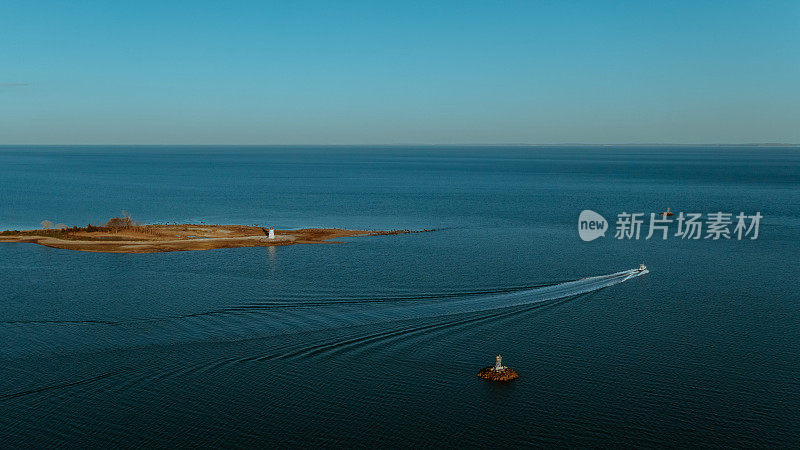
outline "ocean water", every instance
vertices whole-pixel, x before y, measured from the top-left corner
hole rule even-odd
[[[258,445],[397,446],[549,445],[562,446],[793,446],[800,442],[800,244],[800,148],[741,147],[1,147],[0,152],[0,229],[31,229],[45,219],[70,225],[103,222],[124,209],[140,221],[271,225],[277,228],[437,229],[430,233],[345,239],[337,244],[145,254],[83,253],[26,244],[0,244],[0,437],[3,446],[57,445],[98,447],[155,445],[254,446]],[[611,229],[604,237],[587,243],[578,238],[577,216],[585,208],[602,214],[613,228],[619,212],[659,212],[669,207],[676,212],[762,212],[758,239],[644,240],[618,240]],[[521,377],[510,384],[492,384],[475,377],[499,352]],[[646,263],[651,272],[637,277],[626,271]]]

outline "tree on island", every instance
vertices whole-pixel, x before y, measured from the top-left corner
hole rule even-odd
[[[41,226],[43,230],[47,230],[53,227],[53,223],[51,221],[47,220],[44,220],[41,222]]]
[[[124,210],[122,212],[122,217],[114,217],[108,220],[105,226],[111,228],[113,228],[115,232],[121,228],[125,229],[129,228],[133,226],[137,226],[139,224],[132,220],[130,215]]]

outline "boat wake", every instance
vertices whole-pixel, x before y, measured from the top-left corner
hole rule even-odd
[[[13,344],[0,350],[0,357],[52,354],[63,355],[75,352],[87,352],[153,345],[169,345],[199,342],[223,342],[336,329],[387,322],[427,319],[468,314],[485,315],[494,311],[531,306],[560,299],[570,298],[609,287],[648,273],[642,268],[551,284],[541,284],[528,288],[510,288],[488,292],[453,293],[438,295],[430,294],[404,297],[316,300],[310,301],[253,303],[209,311],[163,317],[136,318],[119,320],[33,320],[0,322],[0,339]]]
[[[241,344],[226,350],[223,357],[199,357],[195,364],[187,366],[183,360],[168,362],[157,358],[148,364],[131,366],[110,363],[108,370],[98,375],[91,371],[84,376],[68,381],[42,383],[38,387],[0,391],[0,402],[52,390],[70,389],[91,383],[114,383],[120,386],[136,384],[149,377],[170,378],[183,374],[217,369],[230,364],[252,363],[277,359],[307,358],[348,351],[362,351],[383,343],[427,339],[437,333],[446,333],[458,328],[500,319],[532,309],[556,305],[629,280],[649,272],[642,268],[525,289],[477,295],[470,293],[457,297],[415,296],[414,301],[334,302],[320,307],[319,302],[303,302],[302,306],[247,309],[223,314],[195,314],[148,320],[114,321],[32,321],[36,326],[24,323],[0,322],[0,337],[15,343],[10,349],[34,350],[38,357],[52,355],[57,360],[88,352],[140,347],[183,345],[188,346],[237,341]],[[22,378],[6,385],[25,384],[23,374],[16,374]],[[31,354],[9,354],[7,349],[5,356],[19,357]],[[120,378],[115,382],[107,381],[112,378]]]

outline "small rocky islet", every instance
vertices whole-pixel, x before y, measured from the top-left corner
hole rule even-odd
[[[502,365],[502,356],[497,354],[495,365],[482,368],[478,373],[478,377],[486,380],[504,382],[513,380],[518,378],[520,376],[513,369]]]

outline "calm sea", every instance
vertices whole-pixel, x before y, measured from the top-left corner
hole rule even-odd
[[[271,225],[277,228],[437,229],[431,233],[347,239],[345,243],[152,254],[100,254],[54,249],[28,244],[0,244],[0,446],[206,445],[446,446],[501,445],[611,446],[792,446],[800,443],[800,223],[800,149],[741,147],[389,147],[1,147],[0,152],[0,229],[35,229],[43,219],[75,226],[102,222],[124,210],[140,221]],[[757,239],[646,239],[616,240],[613,229],[619,212],[658,213],[669,207],[676,212],[763,214]],[[601,213],[612,228],[604,238],[584,243],[577,234],[577,216],[585,208]],[[483,382],[475,374],[499,353],[521,378],[505,385]],[[624,281],[610,274],[633,268],[645,262],[652,272]]]

